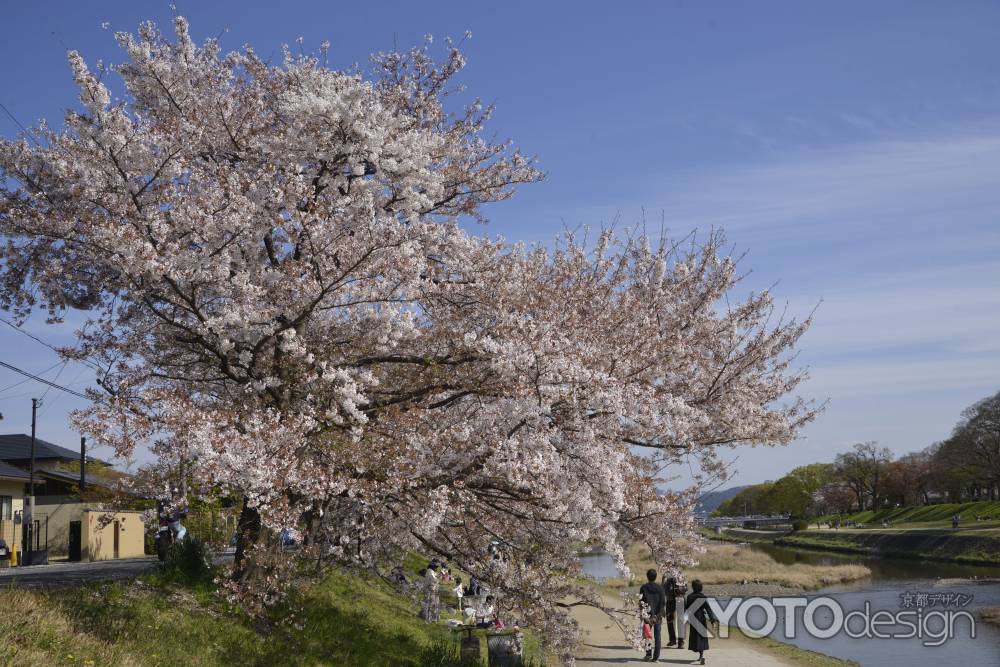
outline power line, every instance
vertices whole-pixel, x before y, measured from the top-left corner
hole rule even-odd
[[[23,370],[17,367],[2,361],[0,361],[0,366],[8,369],[49,386],[78,397],[90,400],[89,397],[84,394],[55,383]]]
[[[11,321],[4,317],[0,316],[0,321],[16,331],[28,337],[38,343],[61,355],[60,350],[53,345],[43,340],[39,337],[23,329]],[[103,369],[96,363],[84,358],[76,360],[83,364],[88,366],[99,372]]]
[[[53,383],[57,382],[62,373],[65,369],[68,362],[68,360],[62,363],[62,365],[52,381]],[[39,398],[39,402],[42,402],[45,397],[52,387],[52,385],[47,387]]]
[[[38,416],[40,418],[45,415],[48,410],[61,398],[62,394],[59,394],[50,401],[45,404]],[[82,374],[88,369],[82,368],[73,379],[71,382],[67,383],[67,387],[75,384]],[[57,376],[53,381],[58,378]]]
[[[29,381],[29,379],[25,379],[20,381],[3,388],[0,388],[0,394],[1,394],[25,383]],[[50,371],[60,365],[63,362],[57,362],[45,370],[39,372],[38,374],[42,375]]]
[[[6,114],[38,147],[40,144],[33,134],[18,120],[4,104],[0,103],[0,107]]]

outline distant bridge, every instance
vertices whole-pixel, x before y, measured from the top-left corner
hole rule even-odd
[[[791,523],[790,515],[785,514],[783,515],[752,515],[733,517],[720,517],[700,516],[695,519],[698,524],[707,528],[726,527],[732,527],[737,526],[750,529],[766,526],[773,526]]]

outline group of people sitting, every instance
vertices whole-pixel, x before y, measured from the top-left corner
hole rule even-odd
[[[423,598],[421,617],[429,623],[437,622],[440,618],[440,597],[442,584],[454,594],[459,612],[463,615],[466,624],[474,625],[479,628],[487,628],[504,629],[504,623],[498,615],[494,596],[489,594],[476,577],[472,577],[468,585],[464,585],[461,577],[452,575],[447,564],[435,558],[420,573]],[[393,569],[392,580],[408,584],[401,566]],[[471,606],[464,603],[465,598],[471,598],[475,600]]]
[[[644,661],[655,662],[659,660],[661,649],[661,624],[666,622],[669,636],[668,647],[684,648],[683,623],[686,610],[690,610],[690,619],[698,621],[698,625],[689,622],[690,631],[687,648],[697,653],[700,664],[705,664],[704,652],[709,649],[707,629],[710,624],[718,624],[717,619],[708,602],[708,598],[703,592],[702,582],[698,580],[692,581],[692,591],[685,599],[686,588],[678,583],[675,577],[664,577],[662,584],[657,582],[657,571],[651,568],[647,573],[647,581],[639,590],[641,615],[646,652]]]

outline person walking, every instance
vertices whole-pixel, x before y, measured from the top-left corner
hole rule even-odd
[[[684,596],[687,592],[687,587],[677,582],[676,577],[666,577],[663,581],[663,592],[667,600],[667,608],[666,615],[669,619],[667,625],[667,630],[670,641],[667,646],[677,646],[677,648],[684,648]]]
[[[665,596],[665,603],[664,620],[667,626],[669,640],[665,647],[675,647],[678,643],[677,619],[678,601],[678,597],[683,598],[683,594],[677,583],[676,578],[671,576],[664,579],[663,588]],[[680,647],[683,648],[683,635],[680,636]]]
[[[709,624],[717,624],[718,621],[710,606],[710,599],[703,592],[703,583],[699,580],[694,580],[692,584],[692,592],[685,601],[685,607],[690,610],[691,620],[698,623],[690,623],[690,632],[688,644],[689,650],[698,653],[698,661],[701,666],[705,664],[704,652],[709,649],[708,634]]]
[[[663,589],[657,582],[657,573],[655,569],[649,569],[647,573],[647,581],[640,589],[640,600],[642,604],[643,616],[642,620],[651,626],[653,637],[653,645],[648,647],[644,660],[654,662],[659,659],[661,648],[661,624],[666,605],[665,595]]]

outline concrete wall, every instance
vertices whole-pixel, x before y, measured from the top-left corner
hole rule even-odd
[[[109,560],[117,558],[132,558],[144,556],[144,525],[141,518],[141,512],[125,511],[110,512],[89,509],[82,512],[82,558],[86,561]],[[115,548],[117,533],[117,554]]]
[[[69,524],[73,521],[82,521],[84,511],[98,508],[97,504],[80,503],[71,496],[36,496],[35,514],[37,518],[48,517],[48,547],[50,556],[67,555],[69,546]],[[41,538],[45,539],[44,527]]]

